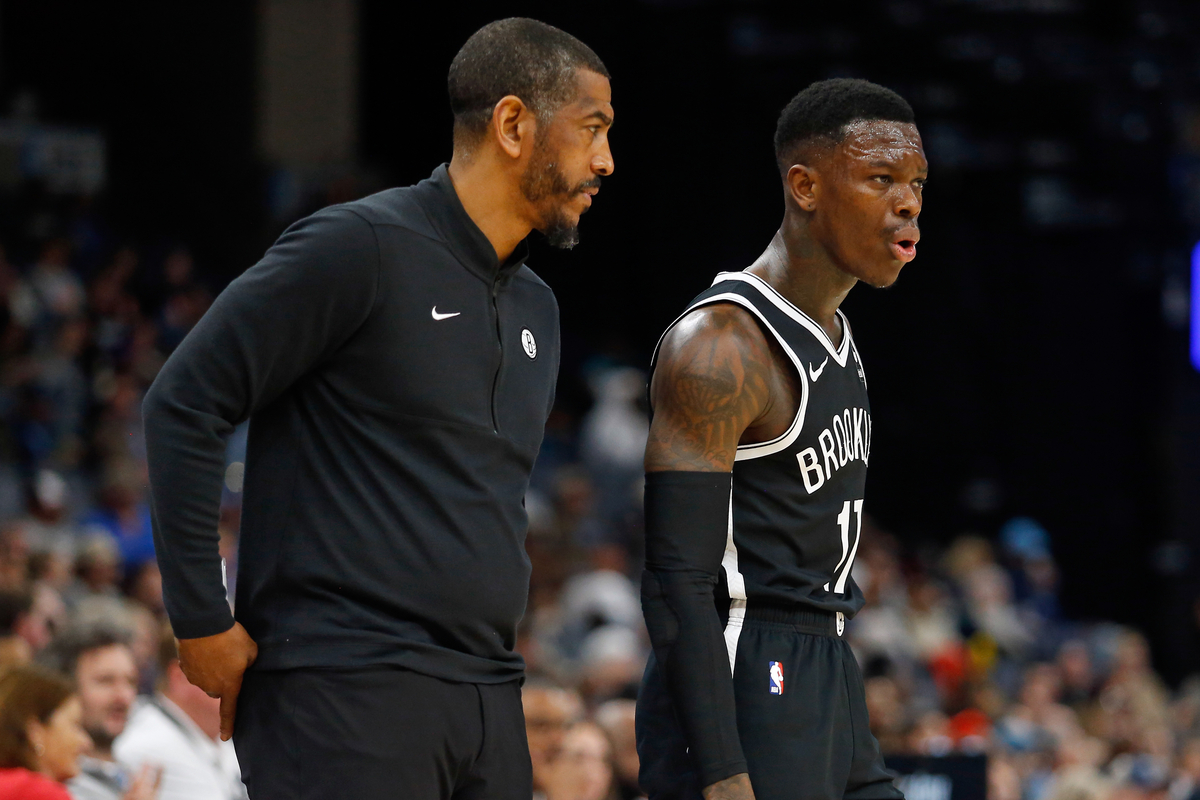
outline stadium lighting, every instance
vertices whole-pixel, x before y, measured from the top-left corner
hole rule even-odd
[[[1191,362],[1194,368],[1200,371],[1200,241],[1195,246],[1192,253],[1192,259],[1190,303],[1190,352]]]

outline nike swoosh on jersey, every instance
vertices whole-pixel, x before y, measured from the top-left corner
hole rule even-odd
[[[808,368],[810,380],[814,383],[818,380],[827,364],[828,360],[828,355],[823,361],[819,368],[818,367],[815,371],[810,363]]]
[[[461,314],[461,312],[445,313],[438,313],[435,305],[432,310],[432,318],[435,320],[442,320],[457,316]]]

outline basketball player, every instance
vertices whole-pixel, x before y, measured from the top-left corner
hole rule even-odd
[[[856,282],[888,287],[914,255],[927,165],[910,106],[894,92],[864,81],[839,79],[812,84],[783,110],[774,141],[785,196],[785,220],[765,252],[745,271],[721,274],[665,333],[655,354],[651,388],[653,418],[646,456],[646,571],[643,577],[643,606],[654,649],[639,698],[638,733],[642,785],[652,799],[704,797],[708,800],[822,800],[902,797],[885,770],[868,722],[861,675],[844,635],[845,623],[864,603],[851,575],[863,519],[863,491],[872,442],[865,373],[841,304]]]
[[[537,228],[556,246],[573,246],[580,217],[614,164],[606,136],[613,117],[608,71],[588,46],[556,28],[525,18],[486,25],[466,42],[449,69],[449,95],[455,117],[452,161],[420,183],[321,211],[291,226],[258,263],[230,285],[167,362],[144,401],[158,559],[183,671],[193,683],[221,700],[221,738],[232,736],[252,800],[411,798],[415,800],[529,800],[532,788],[519,685],[524,665],[513,644],[529,591],[524,495],[553,399],[559,361],[558,309],[552,291],[525,266],[527,234]],[[221,436],[250,418],[235,622],[226,601],[216,532],[225,445]]]

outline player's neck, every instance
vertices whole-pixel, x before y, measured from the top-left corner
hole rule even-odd
[[[840,343],[843,332],[835,312],[858,280],[836,267],[823,247],[807,235],[805,227],[792,225],[786,220],[764,252],[747,270],[766,281],[790,302],[821,325],[834,343]]]
[[[515,210],[522,208],[525,202],[519,188],[519,183],[501,169],[484,153],[476,152],[468,159],[456,152],[449,165],[449,174],[455,191],[467,214],[486,236],[496,252],[499,263],[503,263],[532,230],[532,224]]]

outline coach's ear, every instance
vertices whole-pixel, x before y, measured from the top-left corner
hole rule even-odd
[[[788,171],[786,181],[789,197],[802,211],[811,212],[815,210],[817,199],[817,176],[814,168],[801,164],[794,164]]]
[[[491,127],[491,132],[501,151],[513,159],[520,159],[525,154],[532,151],[533,136],[536,130],[536,121],[531,111],[521,99],[514,95],[506,95],[494,106]]]

